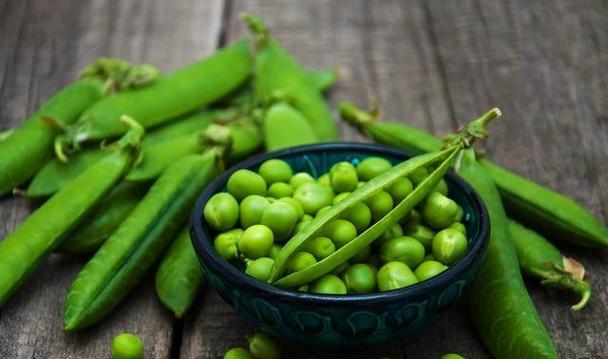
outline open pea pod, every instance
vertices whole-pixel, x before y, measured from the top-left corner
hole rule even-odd
[[[451,166],[460,150],[456,147],[437,153],[441,155],[434,158],[438,160],[442,160],[441,164],[426,178],[402,201],[386,215],[354,239],[324,259],[305,269],[288,275],[273,283],[278,287],[297,287],[308,283],[326,274],[347,261],[366,247],[397,223],[429,194],[436,186]],[[350,197],[357,193],[354,192],[341,202],[346,202],[352,204],[358,203],[360,199],[353,201]],[[418,167],[406,166],[408,171],[400,176],[406,176]],[[341,210],[331,215],[339,215]],[[335,212],[336,208],[329,209]],[[432,161],[429,165],[436,163]],[[373,183],[367,186],[374,186]],[[375,187],[381,189],[384,187]]]

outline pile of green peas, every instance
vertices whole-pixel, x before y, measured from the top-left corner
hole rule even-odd
[[[214,240],[214,247],[218,255],[245,271],[249,275],[265,282],[269,281],[274,261],[283,244],[308,224],[313,218],[345,198],[363,184],[390,169],[393,165],[382,157],[368,157],[357,163],[341,162],[334,164],[328,172],[316,178],[305,172],[295,173],[288,163],[279,159],[270,159],[261,164],[257,172],[245,169],[238,170],[229,177],[225,191],[211,197],[204,208],[204,217],[209,227],[218,232]],[[436,276],[453,264],[467,251],[468,243],[465,226],[462,222],[464,215],[462,208],[448,196],[448,184],[442,179],[436,187],[416,208],[369,246],[330,273],[296,289],[321,294],[362,294],[403,288]],[[352,240],[388,213],[430,174],[428,169],[421,168],[409,176],[401,178],[366,200],[355,204],[325,225],[321,235],[306,241],[302,250],[292,255],[287,264],[287,272],[297,272],[315,264]]]

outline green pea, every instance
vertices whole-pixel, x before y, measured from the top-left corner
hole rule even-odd
[[[413,191],[414,187],[411,181],[407,177],[400,178],[385,189],[393,198],[394,202],[398,203],[402,201]]]
[[[412,237],[416,239],[424,246],[425,250],[430,251],[435,233],[433,230],[421,224],[414,224],[412,225],[408,225],[405,229],[404,234],[408,236]]]
[[[264,333],[259,333],[247,339],[249,340],[249,352],[257,359],[279,359],[281,356],[281,347],[275,339]]]
[[[350,222],[356,227],[357,233],[361,233],[368,228],[371,222],[372,213],[370,209],[365,204],[361,203],[356,203],[341,213],[341,218]]]
[[[416,267],[423,260],[425,253],[424,247],[419,241],[411,237],[404,236],[391,239],[382,244],[379,252],[380,256],[385,263],[396,261],[403,262],[411,268]]]
[[[257,194],[255,195],[265,196],[267,188],[264,178],[255,172],[245,169],[240,169],[233,173],[228,180],[227,185],[228,192],[232,194],[236,199],[241,200],[250,195]]]
[[[352,240],[357,237],[357,231],[354,225],[346,220],[341,219],[337,219],[329,222],[325,225],[324,231],[327,237],[331,238],[336,245],[337,249],[343,246]]]
[[[321,260],[325,258],[335,252],[336,247],[333,241],[329,238],[320,236],[322,237],[317,237],[313,238],[306,242],[304,246],[306,251],[311,252],[317,260]]]
[[[305,213],[312,215],[316,214],[321,208],[330,205],[333,199],[333,194],[330,189],[313,182],[314,183],[304,183],[296,187],[293,198],[300,202],[303,208]]]
[[[433,260],[427,260],[418,265],[414,272],[419,282],[420,281],[424,281],[437,275],[447,269],[448,267],[441,263]]]
[[[325,187],[331,187],[331,182],[330,178],[329,173],[325,173],[317,179],[317,183]]]
[[[277,201],[286,203],[292,206],[296,212],[298,220],[301,220],[305,214],[304,215],[304,210],[300,202],[290,197],[282,197]]]
[[[274,243],[271,248],[268,256],[273,259],[275,259],[282,248],[282,246],[278,244]]]
[[[263,212],[261,220],[261,224],[266,226],[272,230],[275,240],[282,241],[288,238],[291,234],[297,221],[297,214],[294,208],[285,202],[276,201],[270,204]]]
[[[364,201],[364,202],[370,209],[372,213],[372,218],[374,222],[378,221],[382,218],[389,212],[393,209],[393,200],[390,194],[384,191],[380,191],[371,197]]]
[[[111,354],[113,359],[140,359],[144,357],[144,348],[142,340],[137,336],[133,334],[129,333],[121,333],[114,338],[111,345]]]
[[[412,182],[417,186],[419,184],[426,178],[429,176],[429,172],[426,168],[422,167],[421,167],[417,169],[412,173],[411,173],[409,177]]]
[[[395,262],[397,261],[387,263],[380,268],[377,274],[377,284],[379,291],[387,291],[406,287],[417,283],[418,281],[415,275],[407,265],[401,262]]]
[[[371,254],[372,250],[372,249],[371,245],[367,245],[369,246],[366,246],[350,258],[350,263],[362,263],[367,262]]]
[[[365,181],[359,181],[357,187],[358,188],[362,187],[363,186],[368,182]]]
[[[361,263],[352,265],[344,272],[343,277],[348,293],[364,294],[373,292],[376,288],[376,274],[374,270],[370,265]]]
[[[462,208],[463,207],[458,206],[458,207],[454,220],[460,222],[463,220],[464,216],[464,212]]]
[[[294,228],[294,231],[292,232],[296,233],[300,232],[308,223],[310,221],[299,221]]]
[[[329,206],[325,206],[318,210],[318,211],[315,216],[316,217],[318,217],[324,213],[330,210],[331,208],[331,206],[327,205]]]
[[[310,286],[310,292],[322,294],[347,294],[347,289],[344,283],[338,276],[331,274],[326,274],[314,282]]]
[[[221,192],[213,195],[205,205],[203,213],[206,221],[212,229],[220,231],[232,228],[236,223],[239,217],[239,205],[235,198],[228,193]]]
[[[357,168],[357,173],[359,178],[363,181],[367,181],[373,178],[382,173],[387,171],[392,168],[392,164],[387,160],[383,158],[377,157],[369,157],[360,162]]]
[[[239,347],[235,347],[237,348],[232,348],[225,353],[223,357],[223,359],[255,359],[246,349]]]
[[[401,219],[400,223],[407,226],[408,225],[420,224],[420,223],[422,219],[419,211],[415,209],[412,209],[406,216]]]
[[[458,354],[454,353],[450,353],[442,355],[440,359],[466,359],[466,358]]]
[[[453,222],[448,228],[454,229],[460,232],[464,235],[466,236],[467,235],[467,231],[465,226],[463,223],[459,222]]]
[[[458,206],[456,202],[438,192],[432,192],[426,199],[423,204],[421,214],[424,221],[431,227],[439,230],[448,227],[454,221],[458,211]]]
[[[404,234],[402,227],[398,224],[396,224],[392,226],[387,230],[378,238],[373,242],[373,244],[375,248],[380,248],[383,244],[389,240],[394,238],[403,236]]]
[[[223,258],[228,261],[235,260],[238,256],[238,242],[240,238],[244,231],[240,228],[237,228],[224,232],[216,236],[214,240],[214,247],[219,256]]]
[[[290,165],[285,161],[278,159],[269,159],[260,165],[258,172],[264,179],[267,184],[271,185],[278,182],[288,182],[293,175],[293,171]]]
[[[246,258],[255,259],[267,256],[269,253],[274,241],[273,231],[265,225],[258,224],[250,227],[245,230],[239,239],[238,244],[238,249]]]
[[[432,246],[433,254],[438,261],[447,265],[450,265],[457,261],[466,251],[468,244],[466,237],[459,231],[451,228],[447,228],[437,233],[433,239]]]
[[[262,214],[266,208],[270,205],[270,201],[266,198],[262,196],[258,195],[249,195],[242,200],[240,204],[240,222],[243,228],[247,228],[253,225],[261,223]]]
[[[308,252],[298,252],[293,255],[289,260],[287,264],[287,270],[290,272],[297,272],[305,269],[313,265],[317,262],[314,255]]]
[[[289,184],[295,189],[296,189],[301,185],[307,183],[316,183],[315,179],[308,173],[304,172],[299,172],[295,174],[289,179]]]
[[[357,172],[355,168],[351,163],[347,162],[338,162],[331,167],[330,172],[330,181],[332,187],[336,193],[351,192],[357,188],[358,181]]]
[[[342,192],[335,196],[332,202],[333,206],[334,205],[346,198],[351,192]]]
[[[438,192],[445,196],[447,196],[449,191],[447,183],[445,180],[446,179],[442,179],[436,186],[434,189],[435,192]]]
[[[274,264],[274,259],[267,257],[262,257],[257,259],[251,260],[246,262],[246,268],[245,273],[261,281],[267,282],[270,278],[272,267]]]
[[[293,194],[294,190],[292,186],[286,183],[282,182],[274,182],[268,189],[268,195],[274,198],[278,199],[284,197],[291,197]]]

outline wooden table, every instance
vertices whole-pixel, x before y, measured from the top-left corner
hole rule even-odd
[[[386,119],[407,122],[442,135],[494,105],[503,109],[504,117],[491,127],[492,137],[487,148],[488,155],[505,166],[575,198],[603,219],[608,220],[608,3],[602,0],[540,1],[349,0],[266,1],[208,0],[107,1],[103,0],[5,0],[0,2],[0,128],[16,125],[61,86],[72,80],[83,66],[99,56],[122,57],[135,62],[150,62],[166,71],[187,64],[246,33],[237,16],[246,9],[266,19],[276,37],[306,65],[313,68],[339,68],[342,78],[330,95],[331,104],[345,98],[365,106],[371,98],[378,98]],[[65,334],[60,323],[64,293],[86,259],[55,255],[44,261],[0,312],[0,358],[107,358],[111,337],[125,330],[139,334],[145,341],[147,358],[218,358],[227,348],[245,343],[244,336],[253,330],[208,287],[184,321],[177,321],[157,302],[150,277],[145,280],[105,322],[75,334]],[[589,306],[579,313],[571,313],[568,306],[576,299],[561,292],[551,293],[531,279],[527,286],[563,358],[607,358],[606,321],[608,317],[608,252],[563,248],[564,252],[584,262],[595,290]],[[412,338],[393,343],[363,357],[438,358],[440,354],[453,351],[475,359],[489,356],[475,335],[462,306],[458,306]],[[33,206],[22,198],[8,198],[0,201],[0,235],[6,234],[28,215]],[[362,140],[350,127],[340,124],[343,139]]]

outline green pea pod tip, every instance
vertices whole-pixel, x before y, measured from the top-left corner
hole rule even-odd
[[[102,57],[97,59],[92,63],[86,66],[80,73],[80,78],[88,78],[99,79],[104,82],[104,93],[110,93],[124,89],[135,88],[153,83],[159,78],[160,74],[157,68],[149,64],[135,65],[121,59]]]
[[[550,270],[546,271],[543,275],[545,279],[542,280],[541,284],[551,287],[562,288],[566,288],[580,295],[580,299],[578,303],[575,304],[570,308],[574,311],[578,311],[586,306],[590,298],[592,292],[591,285],[584,280],[585,270],[581,263],[571,258],[563,257],[561,266],[553,263]]]
[[[239,17],[247,26],[254,35],[256,47],[259,48],[263,46],[267,42],[269,38],[269,34],[267,25],[259,18],[247,12],[240,12]]]

